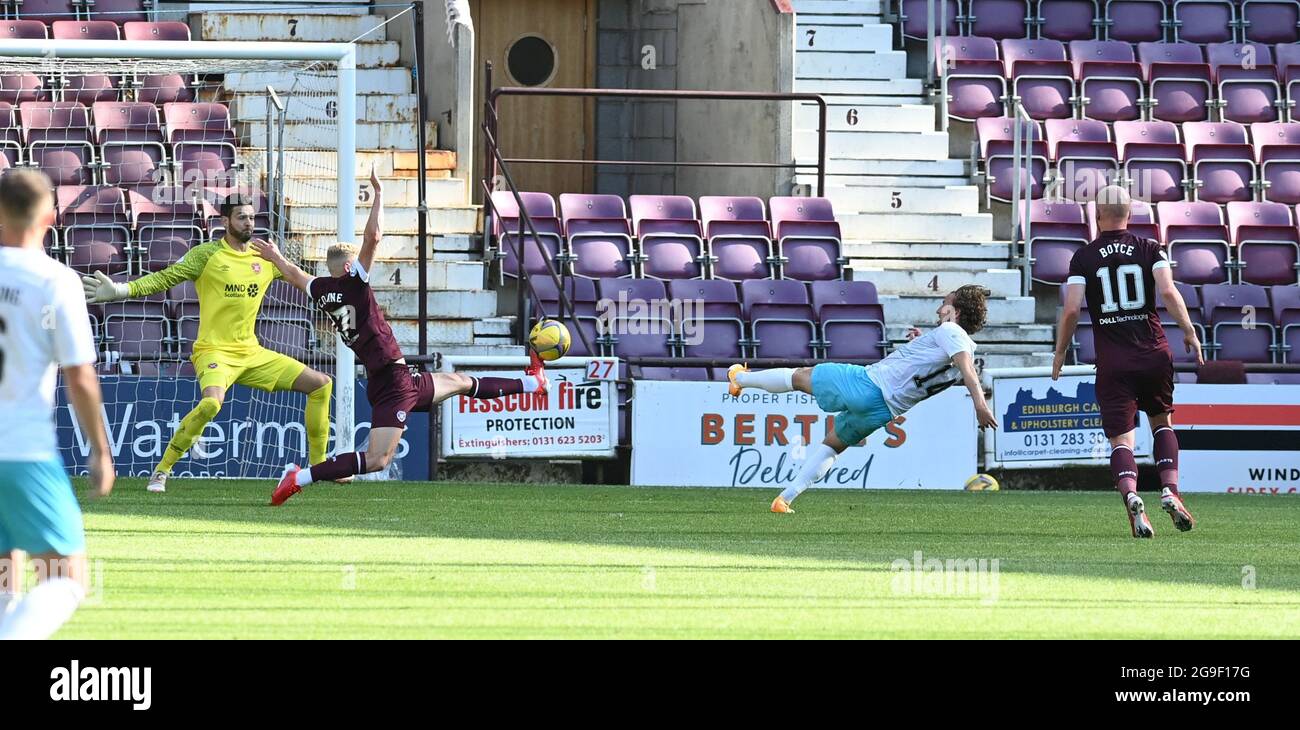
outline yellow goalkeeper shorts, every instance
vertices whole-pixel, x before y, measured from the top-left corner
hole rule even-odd
[[[201,390],[215,386],[227,389],[236,384],[247,386],[269,392],[291,390],[294,382],[306,369],[306,365],[289,356],[260,347],[250,353],[239,354],[218,350],[212,350],[194,354],[191,359],[196,371]]]

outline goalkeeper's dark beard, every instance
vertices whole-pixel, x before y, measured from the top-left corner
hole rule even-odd
[[[252,236],[252,229],[246,232],[242,232],[232,228],[227,230],[226,235],[232,240],[231,242],[243,244],[248,242]]]

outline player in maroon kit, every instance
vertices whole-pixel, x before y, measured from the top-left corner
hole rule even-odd
[[[1179,530],[1191,530],[1196,523],[1178,493],[1178,441],[1171,426],[1174,381],[1172,355],[1156,311],[1156,295],[1164,302],[1183,333],[1184,345],[1203,364],[1202,348],[1182,297],[1175,287],[1169,262],[1159,242],[1134,236],[1127,231],[1130,203],[1128,192],[1119,186],[1107,186],[1097,193],[1098,239],[1075,252],[1071,262],[1065,304],[1060,318],[1052,377],[1057,380],[1078,322],[1080,305],[1085,296],[1092,321],[1096,350],[1096,395],[1100,406],[1103,429],[1112,446],[1110,461],[1115,483],[1125,503],[1134,537],[1151,538],[1155,532],[1136,493],[1137,469],[1133,453],[1138,409],[1148,414],[1154,438],[1154,454],[1162,488],[1161,504]]]
[[[488,400],[521,393],[546,392],[548,385],[542,361],[534,354],[523,378],[471,377],[457,373],[414,373],[408,368],[396,339],[373,295],[368,276],[382,232],[382,185],[372,169],[371,180],[374,198],[359,253],[349,244],[336,244],[328,249],[326,262],[331,276],[312,277],[284,258],[274,244],[259,240],[251,242],[258,254],[275,265],[288,283],[306,292],[316,305],[330,317],[341,339],[354,351],[368,373],[367,395],[372,409],[368,451],[341,454],[303,470],[292,464],[273,494],[271,504],[278,507],[312,481],[341,481],[356,475],[386,469],[396,452],[409,412],[426,411],[447,398],[459,395]]]

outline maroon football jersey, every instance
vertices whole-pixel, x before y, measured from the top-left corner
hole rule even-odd
[[[1092,322],[1098,367],[1120,370],[1141,370],[1171,356],[1156,310],[1156,290],[1153,272],[1157,268],[1170,266],[1159,242],[1138,237],[1123,231],[1103,231],[1096,240],[1075,252],[1070,265],[1068,283],[1084,285],[1087,310]]]
[[[402,357],[402,353],[394,335],[375,299],[368,281],[368,273],[354,260],[350,274],[340,277],[323,276],[312,279],[309,285],[309,294],[317,306],[329,316],[343,342],[351,348],[369,373],[374,373]]]

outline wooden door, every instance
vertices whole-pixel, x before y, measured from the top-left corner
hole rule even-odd
[[[493,62],[493,86],[594,87],[595,67],[595,0],[474,0],[472,9],[476,32],[476,63],[481,74],[485,60]],[[498,142],[506,158],[591,159],[594,146],[594,100],[571,97],[509,97],[500,97]],[[516,164],[509,166],[513,178],[521,190],[544,191],[556,195],[565,192],[587,192],[595,176],[590,165]]]

